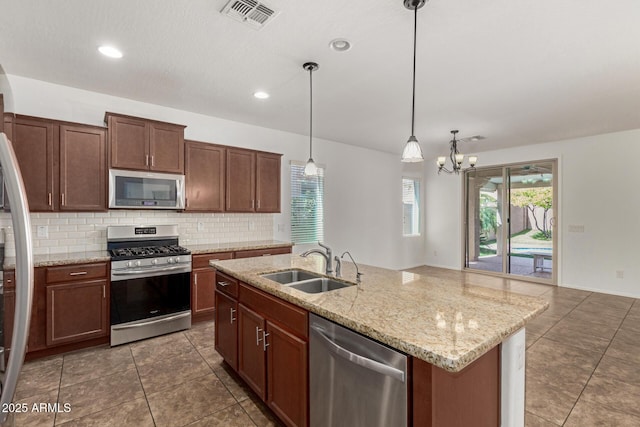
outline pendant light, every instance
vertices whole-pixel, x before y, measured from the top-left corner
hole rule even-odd
[[[412,103],[411,134],[403,150],[401,162],[420,162],[424,160],[421,148],[414,134],[415,110],[415,91],[416,69],[416,49],[417,27],[417,11],[425,4],[427,0],[403,0],[404,4],[407,9],[414,10],[414,38],[413,61],[413,80]]]
[[[318,172],[317,167],[312,157],[312,132],[313,106],[312,73],[319,68],[318,64],[314,62],[308,62],[303,64],[303,68],[309,72],[310,90],[310,119],[309,124],[310,128],[309,135],[309,151],[310,149],[309,159],[306,164],[304,171],[304,176],[316,176]]]

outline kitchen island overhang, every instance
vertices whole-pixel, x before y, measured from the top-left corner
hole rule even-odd
[[[323,274],[323,260],[315,257],[304,258],[294,255],[280,255],[269,257],[239,260],[211,261],[211,266],[255,288],[319,315],[450,373],[459,373],[499,345],[500,359],[500,408],[502,421],[516,420],[507,424],[516,426],[524,422],[524,325],[548,308],[548,302],[538,298],[473,285],[452,280],[431,277],[367,266],[362,266],[363,278],[362,283],[329,292],[308,294],[261,277],[267,273],[292,269],[298,269]],[[345,264],[342,277],[355,278],[355,269]]]

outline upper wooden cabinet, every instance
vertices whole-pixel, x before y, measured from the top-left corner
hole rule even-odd
[[[60,122],[38,118],[16,115],[12,125],[12,140],[17,159],[21,170],[30,210],[34,212],[69,211],[106,211],[106,145],[105,128]]]
[[[59,207],[60,211],[97,211],[105,209],[107,164],[106,159],[106,138],[104,129],[84,126],[78,126],[60,125],[60,203]]]
[[[280,154],[267,153],[241,149],[229,148],[227,152],[226,175],[226,211],[237,212],[258,212],[267,213],[280,212],[280,178],[281,158]]]
[[[109,132],[110,158],[110,166],[114,168],[184,174],[184,126],[106,112],[105,119]]]
[[[225,208],[225,181],[226,147],[207,143],[192,141],[185,141],[185,176],[186,198],[186,211],[223,212]]]

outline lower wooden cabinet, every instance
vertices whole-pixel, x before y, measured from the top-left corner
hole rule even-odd
[[[233,252],[218,252],[220,253],[198,254],[192,256],[191,289],[191,302],[192,322],[196,322],[213,319],[215,308],[215,271],[209,265],[209,261],[214,260],[224,260],[233,258]]]
[[[107,313],[107,280],[96,280],[65,283],[46,286],[47,310],[47,325],[46,342],[47,346],[51,346],[107,336],[109,332],[109,325]]]
[[[219,291],[215,291],[215,349],[234,370],[237,370],[238,362],[237,353],[238,355],[238,304],[235,299]]]
[[[240,304],[238,311],[239,338],[238,345],[238,373],[262,400],[266,400],[266,349],[268,336],[266,330],[266,320],[260,315],[242,304]]]

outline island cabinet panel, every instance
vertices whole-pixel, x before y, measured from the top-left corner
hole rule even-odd
[[[109,133],[110,157],[110,164],[112,168],[184,174],[184,130],[185,126],[116,114],[107,112],[105,118]]]
[[[258,152],[256,155],[256,212],[267,213],[273,213],[280,212],[280,191],[281,185],[280,181],[281,177],[281,155],[275,154]]]
[[[54,122],[41,119],[16,116],[13,128],[13,141],[14,149],[21,171],[30,211],[35,212],[55,211],[54,202],[56,198],[54,182],[58,166],[56,157],[54,143],[58,144],[58,139],[54,132]]]
[[[238,345],[238,373],[253,390],[263,401],[266,400],[266,354],[265,339],[267,338],[265,329],[266,325],[265,319],[257,313],[240,303],[238,311],[239,338]]]
[[[439,426],[462,427],[473,425],[479,427],[500,427],[500,346],[497,346],[458,373],[452,373],[415,358],[412,359],[413,391],[413,426]]]
[[[240,282],[239,287],[239,309],[240,315],[239,338],[239,373],[287,426],[308,426],[308,311]],[[243,366],[247,372],[243,374]]]
[[[226,178],[226,211],[241,212],[255,212],[255,165],[256,163],[255,152],[248,150],[231,148],[227,149]]]
[[[185,141],[185,176],[186,198],[186,211],[213,212],[223,212],[225,208],[225,184],[226,148],[221,146],[193,141]]]
[[[52,285],[47,285],[47,345],[49,346],[101,337],[108,335],[107,298],[107,280],[96,280],[94,281],[84,281]]]
[[[234,370],[238,370],[238,360],[237,356],[238,348],[238,304],[236,300],[219,291],[215,291],[215,349]]]
[[[107,163],[106,138],[104,129],[85,126],[78,126],[60,125],[60,211],[95,211],[106,210],[106,189]]]
[[[272,322],[267,322],[267,354],[268,380],[267,405],[289,426],[301,426],[307,424],[308,412],[308,385],[307,380],[308,342],[294,335]]]

